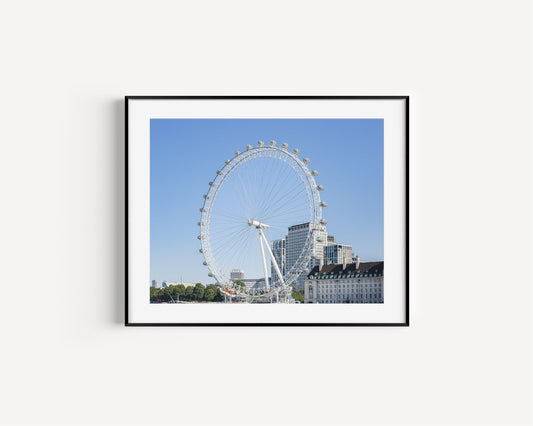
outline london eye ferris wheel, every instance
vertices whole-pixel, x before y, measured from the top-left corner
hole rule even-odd
[[[209,270],[208,275],[216,280],[222,293],[228,298],[243,297],[250,301],[255,299],[290,294],[292,286],[301,274],[308,272],[309,261],[313,255],[314,242],[318,237],[314,230],[327,222],[322,217],[322,208],[327,205],[320,200],[321,185],[317,185],[314,178],[318,175],[317,170],[308,170],[309,158],[299,158],[300,151],[296,148],[291,151],[285,142],[279,146],[273,140],[267,145],[259,141],[255,147],[248,144],[243,152],[237,151],[216,173],[204,198],[199,225],[200,231],[201,252],[204,257],[204,264]],[[231,279],[231,272],[235,268],[246,272],[247,277],[264,278],[264,286],[260,292],[248,290]],[[274,247],[273,243],[284,240],[289,226],[310,223],[298,235],[298,240]]]

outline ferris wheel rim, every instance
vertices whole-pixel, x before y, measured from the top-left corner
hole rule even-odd
[[[298,175],[306,190],[309,202],[309,222],[317,225],[321,223],[322,215],[321,209],[325,203],[321,203],[319,191],[323,188],[315,182],[316,171],[309,171],[306,165],[310,162],[307,158],[303,161],[298,158],[299,150],[294,150],[294,154],[287,150],[287,145],[280,147],[259,145],[255,147],[247,146],[245,151],[241,152],[237,151],[231,160],[226,160],[224,166],[216,172],[215,177],[209,184],[209,188],[204,198],[199,225],[200,229],[201,252],[204,258],[204,264],[209,270],[209,276],[215,278],[217,283],[225,288],[234,289],[231,280],[221,272],[211,249],[209,231],[213,207],[219,191],[228,177],[246,162],[261,158],[275,158],[288,164]],[[290,287],[303,271],[303,267],[311,257],[312,232],[309,231],[304,247],[297,260],[289,271],[283,276],[287,278],[287,284],[270,290],[268,294],[275,293]],[[224,291],[229,297],[234,297],[239,294]]]

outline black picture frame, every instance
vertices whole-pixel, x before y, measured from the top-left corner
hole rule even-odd
[[[210,96],[176,96],[156,95],[152,96],[140,95],[127,95],[125,99],[125,210],[125,282],[124,286],[125,292],[125,309],[124,326],[129,327],[408,327],[410,323],[410,310],[409,301],[410,297],[409,282],[409,178],[409,95],[392,95],[314,96]],[[129,259],[128,255],[129,241],[128,237],[129,229],[129,200],[128,196],[129,186],[129,162],[128,158],[129,142],[129,101],[134,100],[292,100],[405,100],[405,230],[405,316],[404,321],[395,323],[274,323],[147,323],[131,322],[129,316]]]

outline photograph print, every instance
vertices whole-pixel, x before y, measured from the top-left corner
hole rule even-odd
[[[183,311],[176,323],[190,323],[183,314],[195,311],[191,318],[195,323],[210,324],[340,324],[372,321],[350,321],[350,311],[377,318],[380,309],[397,296],[398,290],[389,295],[385,277],[385,117],[366,118],[172,117],[155,117],[148,119],[149,143],[149,275],[144,282],[144,294],[150,310]],[[222,311],[231,311],[231,315],[218,315]],[[262,312],[258,318],[253,311]]]

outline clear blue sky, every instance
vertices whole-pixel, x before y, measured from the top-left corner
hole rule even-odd
[[[197,237],[199,230],[197,223],[200,218],[199,208],[203,205],[202,195],[208,191],[208,182],[214,178],[215,171],[223,167],[225,160],[231,158],[236,150],[243,151],[247,144],[255,146],[258,140],[284,142],[289,144],[290,149],[299,148],[303,157],[311,158],[310,168],[320,171],[316,182],[326,187],[320,197],[329,204],[323,211],[323,217],[328,220],[327,231],[340,243],[352,245],[354,254],[359,254],[362,261],[383,260],[383,119],[152,119],[150,132],[151,224],[150,247],[151,279],[173,281],[196,282],[209,283],[213,281],[207,274]]]

